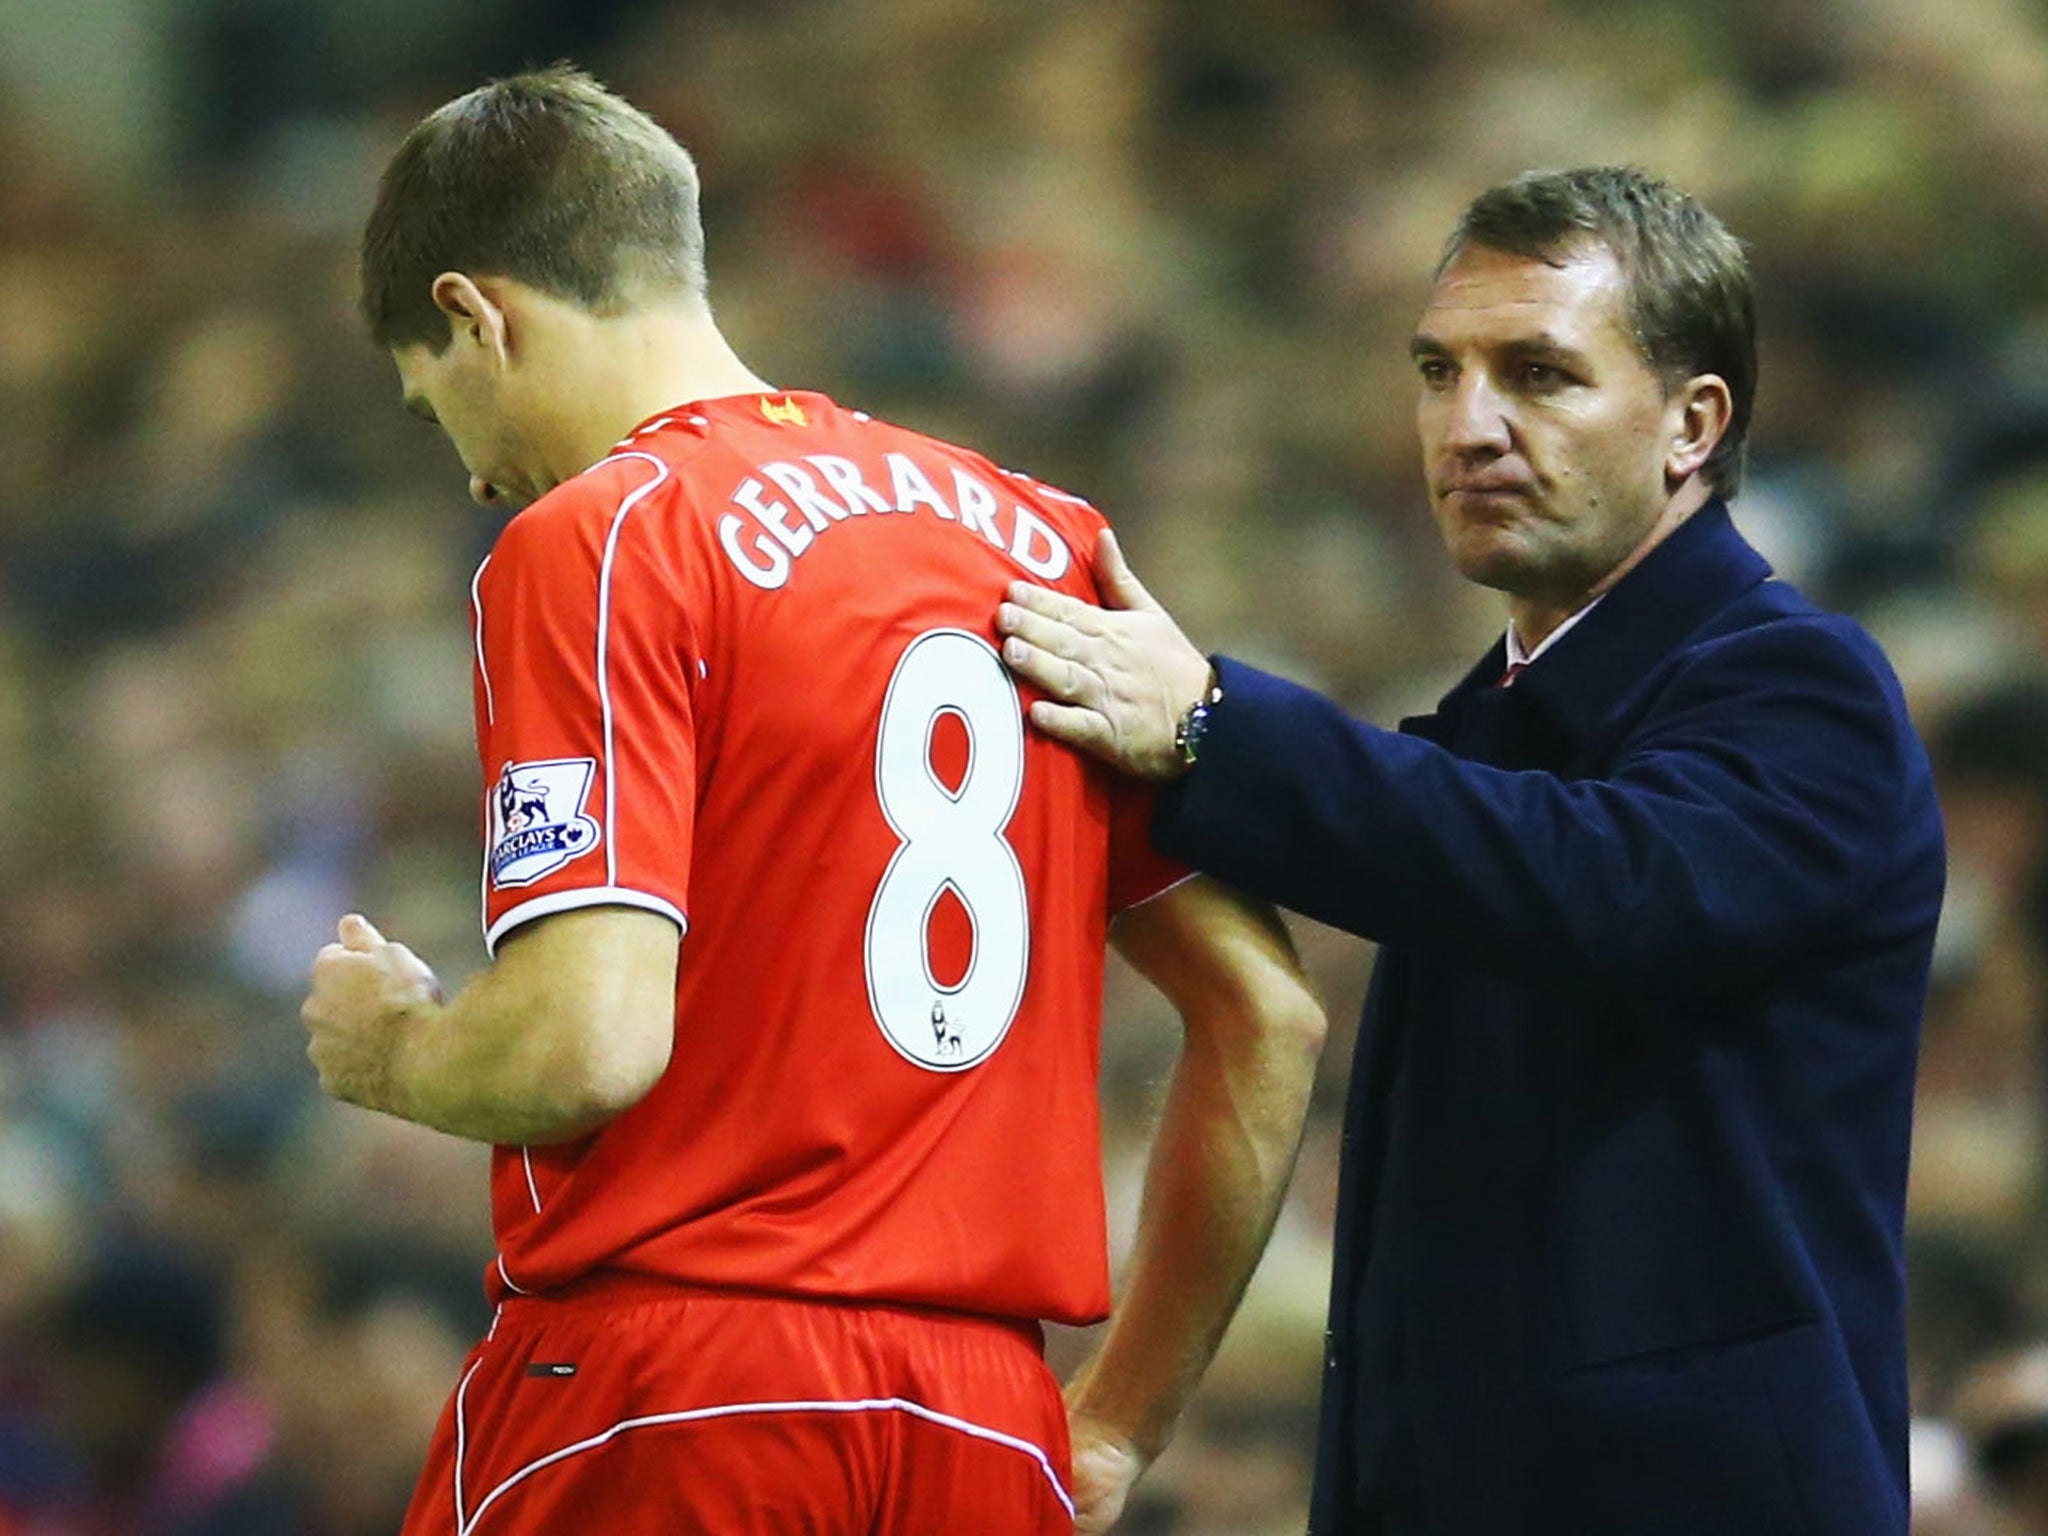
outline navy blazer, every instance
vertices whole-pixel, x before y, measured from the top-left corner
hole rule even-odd
[[[1499,644],[1431,715],[1389,732],[1358,722],[1315,693],[1227,660],[1198,767],[1162,795],[1152,828],[1158,847],[1235,885],[1383,945],[1362,1020],[1347,1117],[1312,1529],[1324,1536],[1707,1536],[1902,1536],[1907,1527],[1903,1210],[1914,1065],[1945,860],[1930,772],[1889,665],[1867,635],[1776,581],[1716,501],[1678,528],[1508,689]]]

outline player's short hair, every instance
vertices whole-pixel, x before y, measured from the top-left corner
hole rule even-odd
[[[680,289],[701,296],[705,283],[697,169],[687,151],[647,115],[572,66],[558,65],[488,83],[440,107],[412,130],[386,167],[363,237],[360,266],[360,304],[374,341],[384,348],[423,343],[439,353],[452,337],[449,317],[434,304],[430,286],[443,271],[507,277],[601,313],[619,313],[640,290]]]
[[[1731,422],[1701,471],[1706,484],[1726,498],[1740,489],[1756,384],[1754,285],[1743,246],[1710,211],[1665,181],[1633,166],[1530,171],[1480,194],[1465,211],[1445,245],[1438,276],[1470,245],[1555,264],[1585,242],[1599,243],[1615,256],[1627,285],[1630,324],[1643,357],[1671,389],[1702,373],[1720,376],[1731,395]]]

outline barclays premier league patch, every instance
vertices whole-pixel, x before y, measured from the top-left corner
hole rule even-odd
[[[598,824],[583,812],[597,767],[593,758],[506,764],[492,794],[491,880],[494,887],[518,887],[533,883],[595,847],[601,838]]]

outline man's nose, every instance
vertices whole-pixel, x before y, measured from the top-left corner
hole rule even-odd
[[[1448,398],[1444,446],[1457,452],[1499,454],[1508,452],[1513,445],[1508,399],[1485,370],[1471,367],[1462,373]]]
[[[469,482],[469,491],[474,502],[480,506],[491,507],[499,505],[503,499],[503,491],[492,483],[478,476],[471,476]]]

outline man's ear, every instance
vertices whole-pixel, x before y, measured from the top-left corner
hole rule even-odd
[[[502,362],[507,357],[509,329],[505,312],[482,287],[466,274],[454,270],[437,275],[432,285],[431,295],[437,307],[448,316],[455,340],[471,342],[484,348]]]
[[[1705,374],[1688,379],[1670,398],[1666,419],[1668,435],[1664,469],[1667,483],[1674,487],[1688,479],[1704,466],[1732,423],[1732,395],[1725,381],[1719,375]]]

